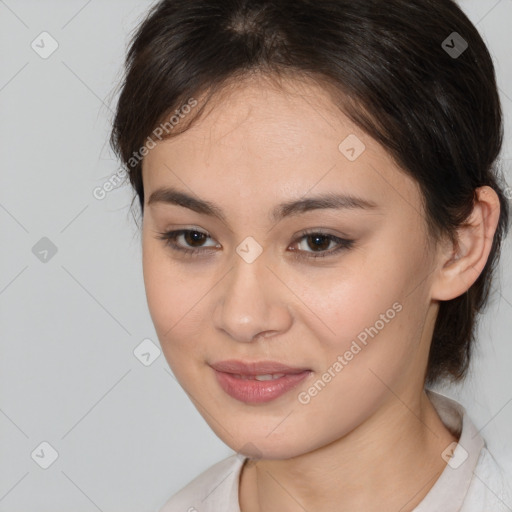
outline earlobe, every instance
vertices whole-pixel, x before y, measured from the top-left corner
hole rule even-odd
[[[457,229],[457,243],[445,245],[438,253],[438,271],[432,286],[432,300],[451,300],[465,293],[477,279],[484,268],[490,253],[500,214],[500,205],[499,198],[495,191],[489,186],[484,186],[476,189],[476,196],[472,213],[463,225]]]

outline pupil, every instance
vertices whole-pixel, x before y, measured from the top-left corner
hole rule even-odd
[[[200,238],[206,236],[202,233],[198,232],[189,232],[185,234],[185,236],[186,240],[189,245],[194,245],[194,242],[199,242],[204,241]]]
[[[316,245],[315,246],[310,248],[324,249],[327,249],[330,241],[328,237],[324,235],[315,235],[317,236],[310,235],[310,239],[313,239],[315,244],[320,240],[324,241],[324,244]],[[326,245],[325,243],[326,241],[327,243]]]

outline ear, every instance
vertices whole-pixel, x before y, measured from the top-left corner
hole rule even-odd
[[[493,189],[487,185],[476,189],[477,198],[475,200],[473,210],[466,222],[457,231],[457,242],[454,244],[450,242],[443,245],[438,251],[438,271],[431,288],[432,299],[446,301],[460,296],[470,288],[480,275],[489,257],[500,213],[500,206],[499,197]]]

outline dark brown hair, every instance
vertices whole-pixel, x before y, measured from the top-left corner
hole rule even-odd
[[[503,139],[502,114],[492,59],[478,31],[453,0],[203,0],[162,0],[153,7],[134,35],[126,57],[125,70],[111,136],[111,145],[126,167],[143,215],[144,201],[141,148],[150,148],[149,141],[170,137],[183,131],[201,114],[207,101],[184,117],[182,109],[194,97],[207,97],[253,72],[274,78],[287,74],[314,80],[331,92],[341,110],[369,135],[382,145],[405,172],[416,180],[421,189],[426,221],[433,239],[446,235],[456,242],[456,228],[462,225],[472,211],[476,188],[485,185],[492,187],[499,196],[501,212],[490,255],[483,271],[468,291],[455,299],[441,302],[432,341],[426,377],[427,386],[445,378],[459,381],[467,372],[475,336],[476,316],[487,303],[492,278],[499,256],[502,239],[508,231],[509,208],[496,165]],[[162,124],[166,128],[163,137],[158,128]],[[169,122],[173,114],[178,123]]]

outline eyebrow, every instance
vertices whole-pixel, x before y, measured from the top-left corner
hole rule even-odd
[[[286,217],[320,209],[354,209],[369,210],[378,208],[377,204],[373,202],[354,195],[344,194],[327,193],[319,195],[306,197],[302,199],[285,202],[278,205],[273,209],[270,217],[273,222],[277,222]],[[157,203],[161,203],[175,205],[187,208],[201,214],[215,217],[226,223],[226,218],[222,210],[216,205],[208,201],[196,198],[186,193],[171,187],[157,188],[150,196],[148,200],[148,206]]]

